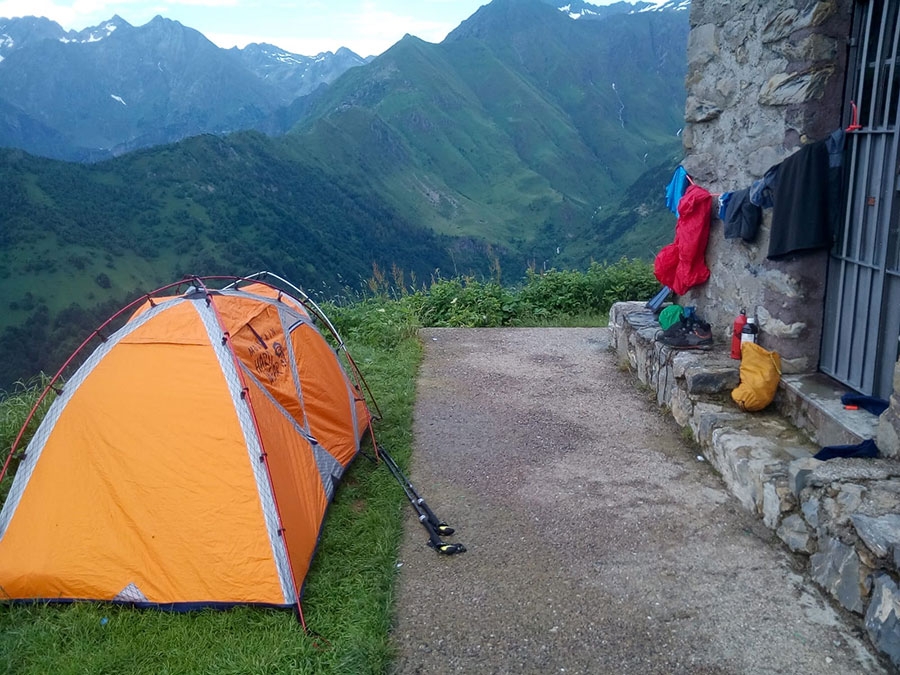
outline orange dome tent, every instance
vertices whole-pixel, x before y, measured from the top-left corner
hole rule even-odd
[[[206,285],[222,279],[194,278],[148,295],[115,315],[132,317],[102,342],[66,381],[19,462],[10,493],[0,513],[0,598],[10,600],[99,600],[176,609],[241,604],[299,607],[300,593],[336,483],[356,454],[371,419],[351,360],[355,383],[349,380],[335,351],[310,318],[323,321],[343,348],[327,317],[301,292],[300,299],[264,282],[229,277],[225,288],[213,289]],[[187,284],[187,292],[161,296]]]

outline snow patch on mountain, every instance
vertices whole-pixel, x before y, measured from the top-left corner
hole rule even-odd
[[[119,26],[115,23],[111,21],[103,25],[97,27],[89,32],[86,37],[81,36],[75,37],[66,37],[60,38],[60,42],[67,43],[91,43],[98,42],[110,36]]]
[[[662,11],[681,11],[690,9],[690,0],[660,0],[655,2],[643,2],[638,4],[644,4],[648,6],[638,10],[639,12]]]
[[[127,105],[123,99],[123,98],[119,96],[114,94],[110,94],[111,98],[117,101],[123,105],[123,107]]]
[[[259,44],[259,51],[264,55],[281,63],[302,65],[309,61],[307,57],[299,55],[268,45]]]
[[[690,0],[637,0],[631,3],[633,9],[628,13],[632,14],[645,12],[668,11],[675,11],[688,10],[690,7]],[[578,3],[582,8],[573,10],[572,3],[558,7],[558,10],[566,14],[573,19],[579,19],[591,16],[597,16],[601,13],[590,8],[598,6],[585,2],[583,3]]]
[[[585,7],[578,11],[573,11],[571,4],[557,8],[561,11],[568,14],[570,18],[574,19],[578,19],[584,16],[589,15],[597,15],[597,12],[591,10]]]

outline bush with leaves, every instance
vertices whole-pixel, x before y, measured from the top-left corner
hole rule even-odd
[[[427,291],[415,293],[414,300],[418,306],[419,317],[422,325],[438,327],[492,327],[510,325],[518,316],[518,303],[514,292],[493,281],[481,282],[471,278],[446,279],[435,280]]]
[[[644,261],[623,259],[614,264],[593,262],[586,272],[552,269],[541,274],[529,269],[525,283],[518,295],[520,305],[535,318],[544,320],[557,318],[608,314],[611,307],[617,301],[649,298],[655,293],[659,285],[654,276],[650,265]]]
[[[325,304],[321,307],[345,341],[377,348],[389,348],[414,335],[421,326],[417,314],[416,306],[412,296],[406,296],[395,300],[389,299],[385,296],[379,296],[364,299],[355,303],[344,305]]]

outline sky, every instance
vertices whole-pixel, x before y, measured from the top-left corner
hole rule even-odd
[[[345,46],[363,57],[380,54],[408,33],[429,42],[440,42],[451,31],[489,0],[311,0],[302,1],[272,0],[125,0],[0,0],[0,17],[43,16],[57,22],[66,30],[78,30],[97,25],[117,14],[134,26],[144,25],[158,14],[196,29],[221,48],[242,47],[254,42],[270,43],[294,53],[311,56]],[[606,5],[614,0],[595,0],[591,4]]]

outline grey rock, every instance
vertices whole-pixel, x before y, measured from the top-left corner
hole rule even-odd
[[[803,502],[801,506],[802,513],[805,520],[812,528],[817,529],[819,526],[819,503],[818,499],[812,498]]]
[[[694,96],[688,96],[685,108],[685,120],[689,122],[698,123],[711,121],[719,117],[722,112],[722,108],[716,104],[710,101],[702,100]]]
[[[797,105],[822,98],[829,79],[835,72],[835,68],[829,65],[814,68],[804,72],[790,73],[779,73],[770,78],[761,91],[758,102],[763,105],[778,106]]]
[[[892,396],[890,408],[879,416],[876,439],[875,437],[876,444],[882,456],[895,458],[900,456],[900,423],[900,405],[897,404],[896,398]]]
[[[828,19],[837,9],[834,2],[830,0],[826,1],[813,3],[802,13],[795,9],[785,10],[776,15],[764,29],[762,39],[763,43],[771,43],[788,37],[793,33],[808,27],[820,25]]]
[[[757,314],[761,329],[768,333],[781,338],[790,339],[796,339],[801,337],[807,328],[806,322],[793,322],[788,324],[778,318],[773,316],[764,308],[760,308]]]
[[[740,381],[738,367],[712,367],[714,368],[690,369],[685,374],[687,391],[691,394],[714,394],[732,390],[738,386]]]
[[[762,512],[764,524],[771,529],[776,529],[782,512],[781,501],[776,490],[776,486],[772,483],[766,483],[763,487],[763,493]]]
[[[819,543],[819,551],[810,557],[811,574],[815,581],[837,598],[841,605],[851,611],[861,614],[863,610],[863,606],[860,579],[860,561],[854,549],[834,538],[828,537]]]
[[[875,575],[871,597],[865,617],[865,625],[870,638],[877,648],[884,652],[890,659],[894,665],[900,667],[900,590],[897,585],[888,575],[882,573]]]
[[[693,403],[689,396],[681,388],[675,387],[673,390],[668,402],[672,416],[679,425],[684,426],[688,425],[693,413]]]
[[[839,511],[839,518],[847,517],[852,513],[857,511],[861,508],[866,491],[865,487],[853,483],[840,485],[840,491],[836,499],[836,501]]]
[[[859,537],[868,548],[879,558],[887,557],[892,550],[896,551],[896,546],[900,545],[900,514],[890,514],[879,517],[874,517],[858,514],[853,514],[851,519]]]
[[[787,58],[792,61],[805,61],[809,62],[826,61],[834,61],[837,55],[838,47],[837,41],[832,38],[819,34],[815,34],[797,42],[789,41],[784,43],[779,51]]]
[[[799,497],[800,493],[806,488],[815,474],[818,467],[822,462],[811,457],[808,457],[795,460],[789,464],[788,469],[789,483],[793,491],[794,495]]]
[[[860,482],[883,481],[900,476],[900,465],[896,461],[881,459],[861,459],[838,458],[817,463],[810,477],[810,485],[821,487],[836,482]]]
[[[778,41],[787,37],[793,32],[799,28],[798,23],[799,12],[795,9],[790,9],[778,13],[765,27],[762,34],[762,43],[769,43]]]
[[[695,434],[699,441],[707,444],[711,442],[713,432],[717,429],[735,423],[745,415],[742,413],[727,410],[721,406],[707,403],[697,403],[694,408],[695,414],[694,416]]]
[[[689,68],[693,69],[707,64],[718,56],[719,52],[716,35],[717,31],[716,26],[712,24],[707,24],[702,26],[698,26],[692,29],[689,35],[688,46],[688,60]]]
[[[783,520],[776,532],[778,536],[792,551],[810,554],[813,548],[813,541],[808,528],[802,517],[797,514],[791,514]]]

